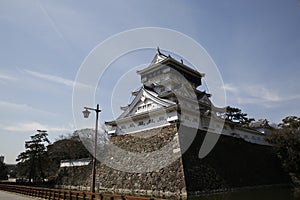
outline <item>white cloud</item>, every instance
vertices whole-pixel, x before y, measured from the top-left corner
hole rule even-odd
[[[38,1],[39,7],[41,10],[45,15],[47,19],[50,24],[50,25],[54,31],[55,31],[57,35],[65,41],[66,41],[62,33],[61,32],[58,28],[56,24],[53,20],[48,13],[48,12],[42,4],[42,2],[40,1]]]
[[[0,74],[0,80],[15,80],[17,79],[11,76]]]
[[[29,106],[31,105],[24,104],[20,104],[6,101],[0,100],[0,106],[1,110],[6,109],[11,110],[15,110],[19,112],[21,111],[24,112],[36,112],[44,114],[49,114],[54,115],[54,114],[47,111],[42,110]]]
[[[274,90],[275,89],[266,88],[265,86],[261,85],[252,85],[254,86],[249,86],[242,89],[246,92],[244,93],[248,94],[250,97],[254,98],[259,99],[263,101],[267,101],[274,102],[282,101],[283,100],[282,96],[279,95],[278,91]]]
[[[29,70],[25,70],[27,69],[23,70],[25,72],[35,77],[36,77],[46,80],[57,83],[62,84],[69,87],[73,87],[74,81],[67,79],[57,76],[46,74],[44,74],[42,73]]]
[[[60,131],[71,131],[75,129],[71,126],[67,127],[61,127],[45,125],[38,122],[32,121],[34,122],[29,122],[19,123],[12,125],[3,126],[1,127],[3,130],[12,131],[35,131],[38,129],[44,130],[57,132]]]
[[[4,84],[8,83],[6,82],[8,81],[12,81],[16,80],[16,78],[8,75],[2,74],[0,74],[0,82]]]
[[[225,84],[224,83],[223,88],[227,93],[227,91],[230,92],[237,92],[238,88],[236,87],[232,84]]]
[[[65,86],[73,88],[74,84],[76,83],[76,86],[83,87],[87,87],[91,88],[91,86],[87,84],[81,83],[76,82],[72,80],[64,78],[61,77],[48,74],[46,74],[30,70],[25,69],[21,71],[23,71],[28,74],[32,76],[46,80],[52,82],[64,85]]]
[[[226,84],[225,83],[224,88],[229,94],[227,94],[228,99],[230,99],[232,103],[243,104],[256,104],[263,105],[266,107],[272,107],[276,105],[281,102],[286,101],[298,99],[300,99],[300,94],[292,94],[292,95],[273,89],[267,87],[263,85],[255,85],[247,86],[243,85],[237,86],[233,86],[233,84]]]

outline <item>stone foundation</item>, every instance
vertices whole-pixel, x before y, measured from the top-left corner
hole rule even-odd
[[[244,140],[222,135],[215,147],[210,154],[203,159],[198,158],[199,150],[206,132],[198,130],[196,137],[186,152],[180,157],[169,165],[156,171],[144,173],[129,173],[113,169],[101,163],[97,162],[96,177],[96,191],[103,192],[110,192],[124,194],[163,197],[185,198],[188,194],[188,196],[210,191],[223,191],[232,188],[283,183],[289,182],[289,180],[281,168],[278,160],[270,147],[249,143]],[[122,135],[111,138],[110,142],[125,150],[133,152],[152,152],[160,149],[172,141],[177,141],[178,147],[181,147],[190,131],[196,131],[187,127],[183,133],[177,133],[178,129],[176,124],[169,125],[171,126],[146,131],[130,135]],[[89,189],[91,178],[91,165],[83,167],[64,168],[60,169],[58,185],[68,187],[79,187]],[[176,144],[173,150],[176,151]]]

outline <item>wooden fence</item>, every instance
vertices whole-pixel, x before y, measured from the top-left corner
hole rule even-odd
[[[24,186],[16,185],[4,184],[0,184],[0,190],[3,190],[11,192],[19,193],[25,195],[42,198],[50,200],[157,200],[159,199],[151,198],[141,197],[110,194],[96,193],[80,191],[64,190],[53,189],[47,188],[38,187]]]

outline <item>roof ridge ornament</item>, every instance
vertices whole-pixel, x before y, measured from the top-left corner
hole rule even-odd
[[[151,63],[152,63],[156,64],[160,62],[166,58],[167,58],[167,56],[161,52],[159,46],[157,46],[156,54]]]
[[[161,54],[160,49],[158,45],[157,48],[157,54],[161,55],[162,53]]]

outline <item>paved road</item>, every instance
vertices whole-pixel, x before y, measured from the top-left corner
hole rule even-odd
[[[32,200],[35,198],[27,197],[26,197],[22,195],[12,193],[0,190],[0,200]]]

